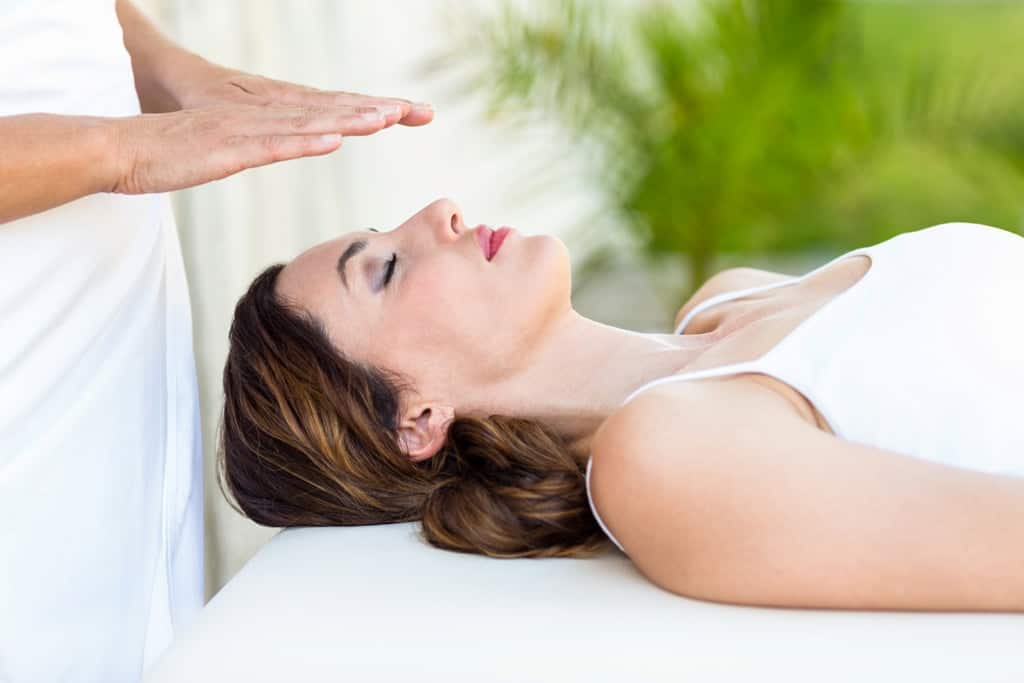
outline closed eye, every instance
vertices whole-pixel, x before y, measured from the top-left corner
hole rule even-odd
[[[382,283],[382,288],[388,284],[392,278],[397,260],[397,254],[393,253],[391,259],[387,263],[386,273]],[[379,232],[379,230],[372,228],[368,228],[369,231],[375,232]]]
[[[393,253],[392,258],[388,261],[388,265],[386,270],[386,274],[383,281],[384,287],[388,284],[391,279],[394,272],[397,261],[397,253]]]

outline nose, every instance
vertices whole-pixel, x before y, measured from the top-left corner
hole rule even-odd
[[[424,209],[429,223],[437,233],[441,240],[454,240],[467,231],[463,221],[461,211],[456,203],[446,197],[433,202]]]

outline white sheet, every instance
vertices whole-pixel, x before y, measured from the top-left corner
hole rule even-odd
[[[278,534],[210,601],[193,627],[159,661],[147,681],[455,681],[653,681],[758,681],[817,682],[912,681],[974,683],[1024,681],[1024,615],[1001,613],[873,612],[753,608],[692,600],[664,591],[646,580],[618,549],[594,559],[540,559],[498,560],[436,549],[417,538],[418,523],[367,527],[289,529]]]

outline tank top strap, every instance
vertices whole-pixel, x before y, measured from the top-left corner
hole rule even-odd
[[[792,279],[727,292],[723,292],[708,298],[690,311],[684,317],[673,332],[680,335],[694,316],[716,305],[752,294],[788,285],[799,281],[802,277],[793,277]]]
[[[681,373],[660,377],[643,384],[628,395],[620,405],[624,405],[641,393],[641,392],[654,386],[671,382],[729,375],[760,370],[760,364],[756,361],[747,361],[685,373]]]
[[[841,260],[862,254],[868,254],[873,261],[871,270],[875,270],[876,245],[854,248],[831,259],[801,276],[794,277],[786,280],[724,293],[711,297],[696,307],[686,315],[674,332],[679,335],[694,315],[714,305],[755,293],[798,283],[824,270]],[[679,373],[658,378],[642,385],[629,394],[623,401],[622,406],[643,391],[653,386],[673,381],[679,381],[729,375],[747,372],[761,372],[775,376],[765,366],[775,354],[776,350],[792,336],[792,331],[772,349],[765,353],[758,359],[690,372]],[[838,296],[842,296],[858,285],[856,283]],[[798,331],[803,324],[797,326]]]
[[[690,311],[680,322],[673,332],[677,334],[682,334],[687,325],[695,315],[713,306],[749,295],[786,286],[800,282],[827,268],[840,260],[860,254],[867,254],[874,258],[875,245],[852,249],[839,255],[803,275],[765,285],[760,285],[733,291],[720,293],[707,299]]]

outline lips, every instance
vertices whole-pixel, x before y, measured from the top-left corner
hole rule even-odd
[[[484,255],[485,259],[490,260],[490,241],[493,230],[492,232],[486,225],[478,225],[474,230],[475,236],[480,247]]]
[[[511,230],[511,228],[503,227],[492,233],[490,237],[490,255],[489,259],[492,260],[501,246],[506,237]]]
[[[496,231],[482,224],[473,229],[476,239],[484,255],[486,260],[491,261],[497,252],[507,235],[512,229],[508,227],[502,227]]]

